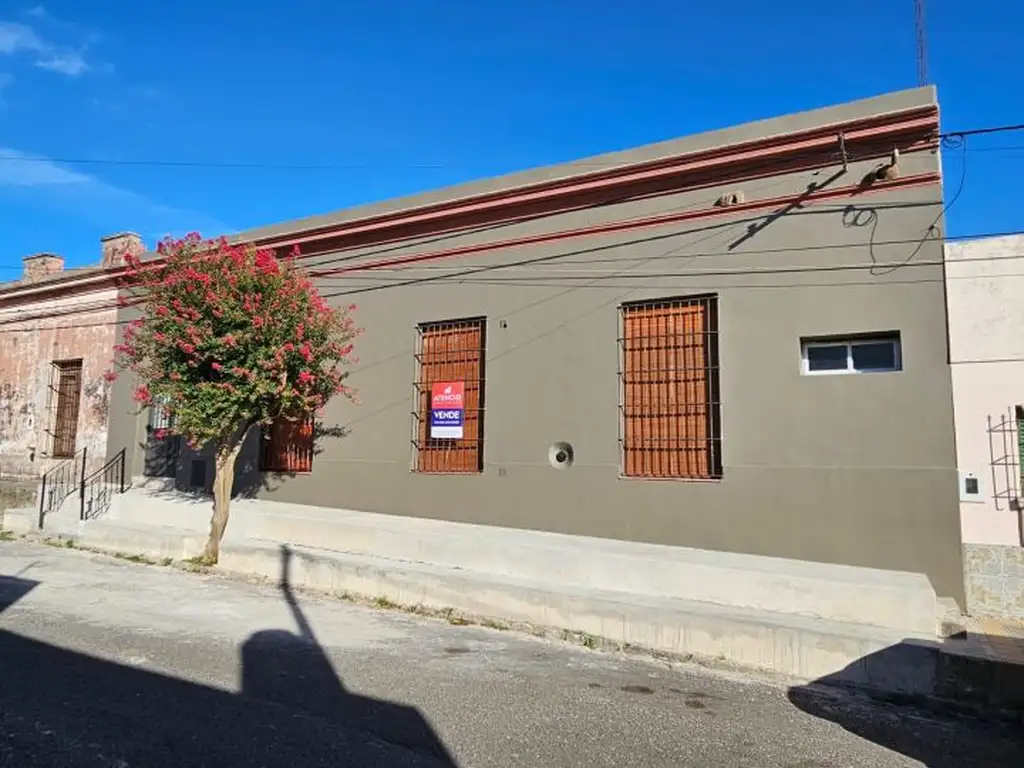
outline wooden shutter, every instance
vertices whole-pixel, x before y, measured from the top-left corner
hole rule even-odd
[[[74,456],[76,451],[77,431],[82,385],[82,360],[55,363],[56,382],[55,387],[56,404],[54,413],[53,440],[51,456],[55,458],[69,458]]]
[[[622,309],[622,348],[623,474],[630,477],[707,479],[721,476],[719,425],[716,304],[713,296],[625,305]]]
[[[484,363],[486,330],[484,319],[471,319],[421,325],[418,359],[419,374],[416,386],[417,398],[416,471],[430,473],[479,473],[483,470],[484,408]],[[430,437],[432,384],[442,382],[462,382],[464,386],[463,439],[435,439]]]
[[[293,421],[282,417],[277,419],[268,429],[262,442],[261,467],[263,471],[297,473],[307,473],[312,471],[314,440],[314,420],[311,415]]]

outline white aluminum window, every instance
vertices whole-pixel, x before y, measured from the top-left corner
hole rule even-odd
[[[902,367],[901,345],[899,335],[876,336],[806,340],[802,342],[802,370],[805,375],[825,375],[871,373],[900,371]]]

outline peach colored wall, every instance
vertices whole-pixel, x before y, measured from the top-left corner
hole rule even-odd
[[[976,501],[961,501],[962,538],[966,544],[1022,545],[1022,514],[1013,508],[1021,494],[1020,463],[1014,430],[1015,406],[1024,404],[1024,235],[947,243],[945,249],[950,349],[958,465],[961,471],[975,473],[981,481],[981,498]],[[1007,467],[999,463],[1005,455]]]
[[[48,411],[51,364],[54,360],[83,359],[83,375],[76,448],[88,448],[92,465],[102,464],[107,448],[110,385],[102,375],[111,367],[116,325],[116,289],[110,288],[67,298],[42,300],[0,309],[0,477],[37,477],[53,463],[48,457],[52,415]],[[77,310],[72,315],[60,316],[67,309]]]

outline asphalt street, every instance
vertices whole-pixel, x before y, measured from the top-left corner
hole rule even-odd
[[[20,542],[0,543],[0,766],[361,766],[704,766],[806,768],[910,766],[1021,766],[1024,738],[1018,727],[968,718],[942,716],[804,688],[791,689],[777,681],[597,652],[502,631],[470,627],[303,594],[275,585],[260,585]]]

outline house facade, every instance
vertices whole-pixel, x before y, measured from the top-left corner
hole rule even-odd
[[[951,362],[958,464],[960,471],[960,501],[968,610],[973,614],[1007,616],[1024,619],[1024,506],[1022,502],[1021,461],[1024,442],[1024,308],[1017,293],[1024,285],[1024,235],[1016,235],[947,243],[945,247]]]
[[[143,251],[142,240],[131,232],[102,238],[100,264],[96,267],[65,270],[63,257],[48,252],[25,257],[22,278],[0,286],[0,419],[0,480],[34,480],[59,463],[84,455],[87,468],[101,466],[106,458],[110,385],[103,376],[111,367],[117,323],[117,274],[127,250]]]
[[[359,362],[350,377],[362,403],[331,402],[318,429],[271,429],[248,446],[237,488],[273,501],[926,573],[939,594],[963,601],[962,550],[944,293],[942,196],[936,92],[926,87],[248,232],[239,237],[285,251],[299,245],[303,264],[329,301],[357,305]],[[160,413],[141,418],[120,405],[110,413],[109,451],[127,450],[134,475],[173,475],[182,485],[209,485],[207,459],[146,444]],[[114,384],[113,403],[126,402],[131,381]]]

